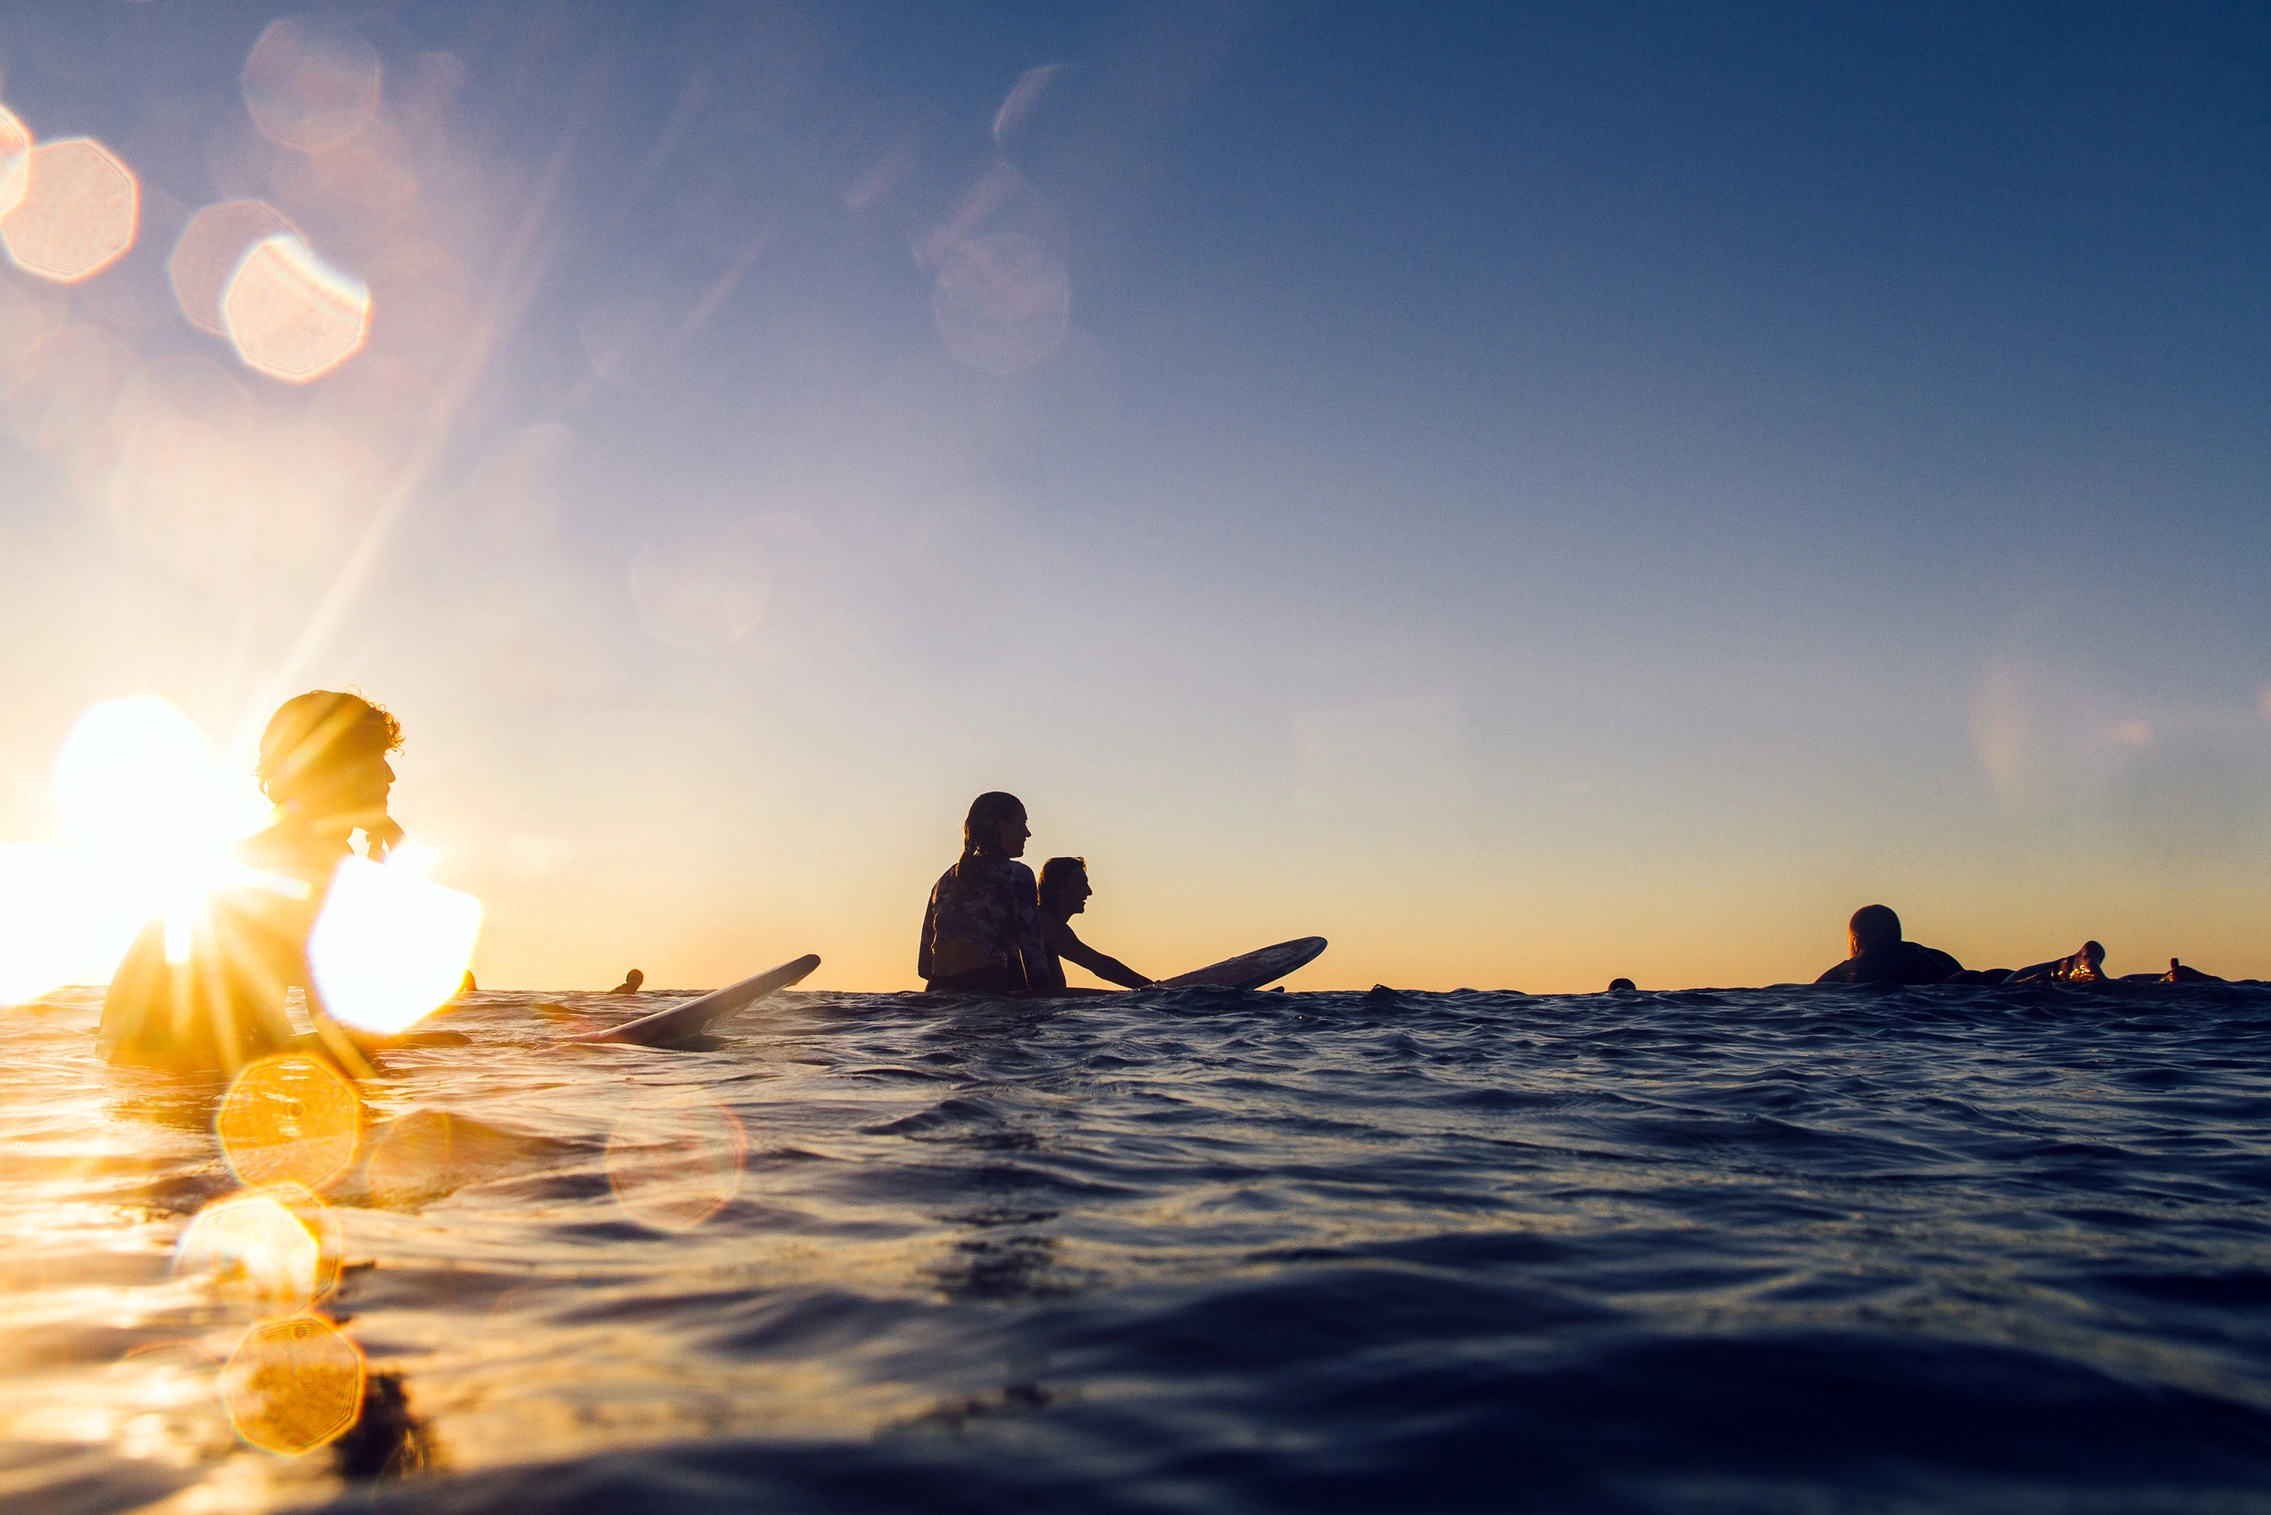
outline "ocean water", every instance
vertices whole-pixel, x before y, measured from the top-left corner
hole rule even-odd
[[[305,1209],[345,1264],[315,1312],[361,1353],[362,1408],[346,1436],[292,1456],[248,1443],[247,1383],[276,1399],[298,1380],[246,1378],[247,1343],[292,1311],[174,1255],[194,1216],[245,1191],[214,1133],[214,1092],[99,1065],[91,993],[8,1013],[0,1087],[0,1503],[10,1509],[921,1510],[2271,1511],[2271,988],[2165,987],[2106,994],[2058,988],[1782,989],[1597,996],[1177,991],[1054,1004],[795,992],[741,1014],[703,1051],[565,1046],[560,1033],[628,1013],[606,997],[484,994],[443,1018],[472,1044],[395,1054],[346,1166]]]

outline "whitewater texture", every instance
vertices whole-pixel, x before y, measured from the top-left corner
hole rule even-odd
[[[2271,1510],[2271,989],[2145,986],[2111,992],[2034,988],[1783,989],[1615,995],[1151,992],[1073,1003],[794,992],[739,1014],[699,1051],[564,1045],[559,1037],[672,1002],[486,993],[439,1019],[472,1044],[393,1054],[356,1162],[324,1190],[346,1266],[323,1311],[367,1359],[362,1422],[324,1449],[282,1457],[246,1446],[220,1406],[222,1366],[248,1325],[212,1278],[170,1271],[190,1217],[239,1187],[212,1134],[212,1094],[96,1062],[91,993],[8,1013],[0,1092],[0,1503],[49,1511],[286,1507],[532,1511]]]

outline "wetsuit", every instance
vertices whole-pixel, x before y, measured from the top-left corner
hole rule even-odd
[[[1904,941],[1863,951],[1824,972],[1815,983],[1939,984],[1964,971],[1960,962],[1948,954],[1911,942]]]
[[[934,886],[924,918],[918,956],[918,972],[933,992],[1011,993],[1043,985],[1047,950],[1039,930],[1036,881],[1031,870],[1016,860],[993,853],[966,853]],[[942,976],[936,973],[940,944],[952,940],[968,943],[994,963]]]

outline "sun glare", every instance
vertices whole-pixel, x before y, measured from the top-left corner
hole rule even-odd
[[[326,1008],[344,1024],[381,1035],[401,1031],[449,1000],[457,992],[472,956],[482,920],[481,904],[473,896],[430,882],[412,871],[350,857],[339,864],[308,946],[309,967]]]
[[[155,912],[165,913],[169,961],[182,961],[187,952],[190,925],[210,889],[232,873],[230,846],[262,825],[267,809],[247,780],[234,793],[221,781],[203,733],[175,707],[153,695],[98,703],[81,716],[57,756],[54,778],[57,799],[80,854],[96,870],[112,914],[128,931]]]
[[[100,981],[126,944],[104,908],[103,895],[93,868],[76,852],[48,842],[0,846],[0,1006],[18,1006],[66,984]]]
[[[330,267],[294,233],[278,232],[254,244],[232,273],[221,299],[221,313],[229,337],[247,367],[285,382],[305,383],[332,371],[361,349],[368,334],[372,310],[368,287]]]

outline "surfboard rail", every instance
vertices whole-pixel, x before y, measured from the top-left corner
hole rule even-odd
[[[815,954],[808,954],[754,976],[611,1028],[564,1038],[572,1043],[662,1046],[700,1036],[719,1021],[764,997],[801,981],[819,966],[821,959]]]

